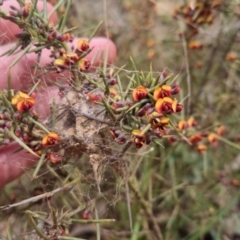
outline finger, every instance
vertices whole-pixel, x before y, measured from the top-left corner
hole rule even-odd
[[[88,54],[86,58],[90,61],[92,61],[93,66],[97,67],[101,62],[106,60],[108,64],[112,64],[115,60],[117,56],[117,52],[115,44],[109,39],[102,37],[95,37],[97,38],[93,38],[90,42],[90,47],[94,49]]]
[[[30,54],[26,54],[10,71],[11,79],[11,87],[16,90],[23,90],[27,91],[34,83],[33,68],[37,62],[37,56],[34,52]],[[116,58],[116,48],[114,44],[111,40],[104,38],[93,38],[89,45],[94,49],[86,56],[90,61],[94,58],[93,66],[96,66],[100,63],[103,56],[107,55],[107,60],[110,65]],[[0,70],[1,74],[0,87],[2,89],[7,88],[8,68],[17,56],[18,55],[12,55],[0,58]],[[66,78],[69,79],[70,73],[64,70],[64,74],[58,74],[54,73],[48,74],[43,75],[40,79],[34,80],[39,82],[39,80],[43,83],[49,83],[48,79],[53,81]],[[53,61],[53,59],[49,57],[51,53],[50,50],[44,49],[41,55],[40,66],[44,67]],[[0,55],[9,49],[15,45],[13,43],[0,47]],[[74,40],[73,45],[76,46],[78,39]]]
[[[37,92],[35,101],[36,103],[36,104],[33,108],[33,110],[35,110],[39,116],[39,121],[43,121],[50,115],[51,107],[53,102],[57,104],[58,103],[60,99],[59,92],[59,88],[55,86],[49,86],[51,87],[44,88]]]
[[[15,24],[8,20],[0,19],[0,45],[11,41],[16,40],[15,34],[21,32],[21,29]],[[13,7],[19,8],[19,5],[17,1],[15,0],[7,0],[9,1],[4,1],[2,7],[1,5],[1,9],[7,12],[9,12],[9,10],[11,10],[10,6],[15,6]],[[49,22],[51,22],[56,23],[57,19],[57,14],[55,13],[54,12],[49,20]],[[38,1],[37,6],[38,10],[40,11],[44,9],[44,5],[43,1]],[[53,6],[52,5],[48,3],[47,6],[47,12],[51,12],[53,8]],[[31,1],[27,1],[25,2],[29,2]]]
[[[0,147],[0,168],[3,173],[0,177],[0,189],[6,184],[18,177],[25,172],[27,168],[35,164],[37,160],[34,156],[28,153],[23,150],[19,152],[13,153],[19,149],[19,145],[15,143],[12,143],[7,146]],[[52,86],[41,90],[37,92],[36,100],[36,104],[34,108],[39,114],[41,120],[45,119],[50,113],[50,107],[53,100],[57,103],[59,100],[59,90],[56,86]],[[116,57],[116,47],[110,40],[102,38],[96,38],[91,41],[90,46],[94,48],[93,52],[87,56],[89,60],[97,55],[98,55],[94,62],[95,67],[99,62],[101,60],[100,56],[108,53],[108,62],[112,63]],[[32,72],[27,63],[32,62],[33,65],[36,64],[36,56],[30,54],[27,59],[23,59],[23,65],[17,64],[13,72],[14,76],[17,81],[13,81],[16,87],[22,86],[23,81],[26,83],[31,81],[26,81],[27,75]],[[9,63],[10,62],[4,61],[0,61],[0,71],[5,69],[5,73]],[[45,57],[42,59],[41,64],[47,64],[51,60],[48,55],[43,54]],[[2,83],[2,88],[6,88],[6,84],[7,80],[5,75],[5,80],[0,82],[0,87]],[[26,71],[27,68],[27,73],[22,72],[24,66]],[[6,59],[11,62],[11,57]],[[5,65],[2,63],[6,63]]]
[[[8,183],[18,177],[31,166],[36,162],[37,158],[23,150],[19,152],[15,152],[19,150],[19,145],[16,143],[12,143],[8,145],[0,147],[0,167],[1,171],[0,178],[0,188],[1,188]]]
[[[0,177],[0,189],[5,185],[13,180],[18,177],[27,170],[27,168],[34,165],[38,159],[34,156],[32,154],[28,153],[24,150],[19,151],[20,147],[17,143],[13,142],[6,146],[0,146],[0,168],[1,172]],[[59,94],[58,96],[59,88],[53,86],[46,89],[42,90],[37,93],[36,100],[36,106],[33,108],[39,113],[40,119],[38,120],[44,120],[50,113],[50,106],[53,100],[57,103],[59,100]]]

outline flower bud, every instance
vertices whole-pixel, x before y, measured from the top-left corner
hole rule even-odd
[[[22,132],[21,127],[17,126],[14,132],[15,136],[19,137],[18,138],[22,136]]]
[[[3,142],[4,145],[6,145],[10,144],[10,139],[4,139]]]
[[[178,103],[176,107],[176,112],[178,112],[182,111],[183,107],[183,105]]]
[[[126,138],[126,134],[123,132],[119,134],[117,138],[115,138],[115,141],[120,144],[122,144],[126,143],[127,139]]]
[[[31,7],[32,4],[30,3],[26,3],[23,9],[23,10],[22,14],[24,18],[27,18],[29,14]]]
[[[168,72],[166,70],[162,70],[164,71],[162,72],[159,78],[159,82],[161,82],[168,76]]]
[[[107,80],[107,84],[112,86],[117,84],[118,82],[118,80],[116,78],[112,78]]]
[[[0,120],[0,127],[2,127],[2,129],[5,125],[6,121],[4,120]]]
[[[63,156],[60,155],[55,153],[50,153],[48,156],[48,158],[51,162],[52,163],[54,164],[59,163],[62,161],[63,157]]]
[[[9,129],[12,127],[12,122],[11,121],[7,121],[5,124],[5,127]]]
[[[22,119],[22,115],[18,112],[15,112],[13,115],[13,119],[19,121],[23,120]]]
[[[164,134],[164,131],[162,129],[158,128],[155,128],[157,129],[153,129],[155,130],[153,131],[155,136],[159,138],[162,138]]]
[[[101,102],[103,98],[103,93],[99,91],[95,92],[93,92],[88,94],[88,99],[93,102]]]
[[[180,91],[180,89],[178,85],[177,84],[173,84],[171,87],[171,94],[174,95],[178,94]]]
[[[31,137],[26,133],[23,133],[22,136],[22,138],[25,143],[29,143],[31,141]]]
[[[137,111],[136,116],[138,117],[142,117],[146,115],[149,115],[153,110],[151,103],[146,103],[141,109]]]

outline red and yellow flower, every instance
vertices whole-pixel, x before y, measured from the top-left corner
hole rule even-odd
[[[57,143],[59,139],[59,135],[57,133],[53,132],[49,132],[48,134],[43,137],[42,141],[42,145],[46,147],[46,146],[50,146],[55,144]]]
[[[68,64],[73,64],[77,62],[79,58],[79,56],[75,53],[66,53],[68,54],[64,53],[62,59],[64,59],[67,65]]]
[[[204,144],[200,144],[196,146],[196,150],[200,152],[201,153],[205,153],[207,149],[207,146]]]
[[[82,58],[78,63],[79,68],[81,71],[85,71],[89,69],[91,65],[90,61],[85,58]]]
[[[216,133],[210,133],[208,136],[208,141],[211,143],[215,142],[218,138]]]
[[[88,40],[84,39],[82,39],[78,41],[77,46],[77,51],[79,51],[81,53],[86,51],[90,48]]]
[[[191,41],[188,46],[190,50],[191,49],[201,49],[203,45],[198,41]]]
[[[154,129],[159,128],[164,129],[165,126],[169,125],[170,121],[170,119],[166,117],[164,117],[161,113],[155,112],[154,112],[150,114],[147,119],[150,124],[151,124],[151,128]]]
[[[67,63],[66,63],[65,59],[61,58],[57,59],[55,59],[53,63],[54,65],[55,66],[60,68],[63,69],[67,67]]]
[[[177,99],[174,99],[174,100],[169,97],[166,97],[158,99],[155,105],[155,110],[159,113],[163,113],[161,112],[167,113],[169,114],[173,112],[177,112],[178,110],[177,108],[179,104],[178,103]]]
[[[181,131],[188,128],[189,126],[187,122],[188,121],[182,120],[180,120],[177,126],[177,128]]]
[[[116,101],[117,101],[121,100],[121,96],[117,90],[113,88],[109,88],[109,93],[110,97],[111,97]]]
[[[225,126],[223,125],[222,125],[218,127],[216,131],[219,136],[221,136],[225,134],[226,130]]]
[[[193,144],[200,142],[202,139],[202,135],[198,133],[195,134],[189,137],[189,141]]]
[[[146,139],[146,135],[141,133],[143,132],[139,129],[136,129],[132,131],[132,137],[131,141],[135,144],[136,148],[140,148],[145,145],[147,144]]]
[[[148,92],[146,88],[142,86],[139,86],[133,90],[132,95],[132,96],[134,100],[135,101],[137,102],[143,99],[147,96]]]
[[[187,121],[187,123],[189,127],[193,127],[197,125],[197,123],[192,115]]]
[[[172,88],[170,85],[162,85],[161,87],[157,87],[154,91],[153,96],[155,100],[159,100],[157,99],[167,97],[171,96],[171,92]]]
[[[22,92],[18,92],[15,96],[14,95],[11,102],[14,107],[16,107],[19,112],[25,112],[30,110],[35,104],[35,99],[26,94]]]
[[[230,51],[226,56],[226,60],[230,62],[237,60],[237,53],[232,51]]]

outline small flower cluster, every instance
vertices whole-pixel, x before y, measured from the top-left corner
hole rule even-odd
[[[57,70],[57,72],[61,72],[62,70],[66,69],[75,65],[77,65],[77,68],[82,71],[85,71],[89,69],[91,64],[90,63],[84,56],[90,51],[90,47],[88,41],[88,40],[83,39],[78,41],[75,51],[68,53],[67,52],[63,50],[59,51],[58,55],[52,53],[52,55],[55,59],[53,63]]]
[[[197,34],[198,34],[198,27],[205,24],[212,24],[212,23],[214,19],[214,10],[222,6],[221,0],[205,1],[198,0],[196,1],[192,1],[191,3],[178,7],[176,7],[173,14],[175,18],[177,18],[182,17],[187,27],[186,30],[185,35],[187,39],[190,39]],[[181,37],[182,33],[180,33]]]
[[[19,9],[18,9],[15,7],[14,6],[10,6],[11,10],[10,9],[9,14],[11,17],[23,19],[27,18],[29,15],[29,14],[31,7],[32,4],[30,3],[25,3],[25,5]]]
[[[59,138],[58,134],[54,132],[48,132],[43,126],[41,129],[41,125],[38,121],[38,115],[31,109],[35,104],[34,94],[29,95],[25,93],[21,92],[14,94],[13,91],[1,91],[0,100],[0,139],[0,143],[4,145],[8,144],[12,141],[17,140],[21,146],[32,153],[34,153],[37,155],[41,155],[41,151],[45,148],[48,148],[58,142]]]
[[[142,146],[150,144],[151,142],[163,137],[165,133],[166,128],[170,127],[170,120],[169,115],[179,112],[183,109],[183,105],[179,103],[177,99],[171,97],[179,93],[180,89],[178,85],[175,83],[168,85],[167,83],[168,79],[165,70],[161,75],[156,78],[147,79],[141,78],[143,79],[130,82],[129,88],[125,92],[121,91],[122,87],[112,73],[103,77],[102,82],[104,82],[107,89],[104,93],[98,85],[92,92],[88,93],[89,100],[106,106],[107,111],[114,120],[115,126],[111,128],[110,132],[115,141],[120,144],[123,144],[127,142],[132,142],[137,148],[141,148]]]
[[[185,142],[187,142],[191,144],[198,152],[202,153],[206,152],[207,148],[209,143],[214,148],[218,147],[219,142],[218,138],[224,134],[225,132],[225,127],[222,125],[215,129],[215,131],[209,132],[201,131],[197,129],[198,124],[197,123],[195,119],[191,116],[188,120],[180,120],[177,125],[176,129],[186,137]],[[173,143],[177,141],[177,137],[169,137],[169,143]]]
[[[39,14],[37,12],[34,8],[33,3],[28,3],[18,8],[14,6],[10,6],[11,9],[7,15],[4,11],[0,11],[0,17],[9,20],[17,25],[23,30],[15,35],[20,41],[20,46],[21,44],[22,49],[34,42],[34,46],[36,47],[36,52],[44,48],[46,44],[53,46],[59,49],[62,48],[61,43],[66,42],[73,42],[74,37],[71,33],[60,32],[60,26],[56,27],[50,22]]]

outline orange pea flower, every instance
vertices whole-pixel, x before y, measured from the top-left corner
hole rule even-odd
[[[218,135],[215,133],[211,133],[208,135],[208,139],[209,143],[210,143],[215,147],[217,147],[218,143]]]
[[[211,3],[211,7],[214,8],[220,7],[222,3],[222,0],[213,0]]]
[[[230,62],[237,60],[237,56],[236,52],[230,51],[226,56],[226,60]]]
[[[201,141],[202,139],[202,135],[198,133],[195,134],[189,137],[189,141],[193,144],[194,144]]]
[[[89,69],[91,65],[90,61],[85,58],[82,58],[78,63],[79,68],[81,71],[85,71]]]
[[[181,129],[181,131],[189,127],[188,123],[184,120],[180,120],[177,126],[180,131]]]
[[[191,41],[188,46],[190,50],[191,49],[201,49],[203,45],[198,41]]]
[[[159,113],[163,112],[167,113],[171,114],[169,113],[175,112],[177,111],[178,103],[177,99],[174,99],[174,100],[169,97],[166,97],[158,99],[155,105],[155,110]]]
[[[137,102],[143,99],[147,96],[148,92],[146,88],[142,86],[139,86],[133,90],[132,95],[132,96],[134,100],[135,101]]]
[[[78,41],[77,46],[77,51],[79,51],[81,53],[86,51],[90,48],[88,40],[84,39],[82,39]]]
[[[116,101],[117,101],[121,100],[121,96],[116,89],[112,88],[109,88],[109,95]]]
[[[187,123],[189,127],[193,127],[197,125],[197,123],[192,115],[187,121]]]
[[[45,146],[50,146],[56,144],[59,139],[59,137],[57,133],[53,132],[49,132],[42,140],[42,145]]]
[[[224,125],[222,125],[218,127],[216,131],[217,133],[217,134],[221,136],[225,134],[226,130],[226,129]]]
[[[215,142],[217,139],[217,134],[213,133],[210,133],[208,136],[208,141],[211,143]]]
[[[172,89],[170,85],[164,85],[160,87],[157,87],[154,91],[153,96],[155,100],[159,100],[157,99],[167,97],[171,96],[171,89]]]
[[[165,126],[169,125],[170,119],[166,117],[162,117],[160,118],[155,118],[152,123],[151,127],[154,129],[159,128],[164,129]]]
[[[147,119],[148,123],[152,123],[150,124],[154,123],[155,119],[160,118],[164,116],[162,113],[159,113],[155,111],[153,112],[147,116]]]
[[[132,138],[131,140],[134,144],[135,142],[135,146],[138,148],[140,148],[145,145],[146,145],[146,138],[145,134],[142,134],[142,131],[138,129],[136,129],[132,131]]]
[[[68,63],[76,63],[78,61],[79,57],[76,53],[69,53],[67,54],[63,54],[63,58],[66,62],[66,63],[70,64]]]
[[[19,112],[25,112],[29,110],[33,107],[35,103],[35,99],[22,92],[18,92],[15,96],[14,95],[11,102],[14,107],[16,107]]]
[[[196,150],[200,152],[201,153],[202,153],[206,152],[207,148],[207,146],[203,144],[200,144],[196,146]]]
[[[68,66],[67,65],[67,64],[65,60],[60,58],[59,59],[55,59],[53,64],[55,64],[53,65],[62,69],[63,69]]]

